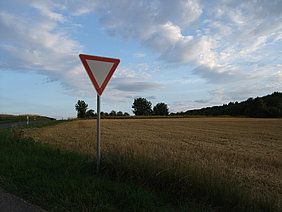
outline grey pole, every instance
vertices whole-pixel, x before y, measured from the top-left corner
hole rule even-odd
[[[97,135],[96,148],[97,154],[96,152],[97,163],[96,170],[97,174],[99,174],[100,162],[100,156],[101,158],[100,153],[100,96],[101,95],[97,94]]]

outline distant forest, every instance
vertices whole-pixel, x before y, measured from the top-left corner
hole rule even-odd
[[[231,116],[239,116],[269,118],[282,118],[282,92],[275,92],[270,95],[254,98],[249,98],[248,100],[240,102],[241,103],[235,102],[230,102],[229,104],[225,104],[221,106],[206,107],[201,109],[189,110],[185,112],[171,113],[171,115],[195,115],[218,116],[226,115]]]

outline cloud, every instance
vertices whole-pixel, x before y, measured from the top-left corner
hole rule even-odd
[[[174,102],[170,105],[169,106],[169,112],[175,113],[176,112],[184,112],[188,110],[196,108],[193,105],[193,103],[184,103]]]
[[[203,77],[212,83],[217,83],[231,80],[240,80],[240,76],[245,79],[245,75],[242,70],[246,71],[246,67],[244,64],[248,62],[259,62],[262,58],[261,50],[268,51],[264,54],[273,55],[277,54],[277,51],[269,46],[281,45],[282,23],[282,14],[279,8],[282,8],[282,1],[270,1],[266,0],[256,1],[247,0],[241,1],[226,1],[224,0],[212,2],[205,0],[192,0],[162,1],[158,0],[149,2],[144,0],[125,0],[121,2],[104,1],[101,4],[97,3],[95,12],[99,14],[101,22],[112,36],[121,37],[127,40],[137,40],[143,45],[157,54],[160,60],[177,65],[188,65],[193,67],[193,73]],[[246,72],[255,72],[255,69],[250,69]]]
[[[200,103],[208,103],[210,101],[207,99],[199,99],[201,100],[196,100],[193,102]]]
[[[238,71],[238,67],[234,66],[220,66],[218,65],[213,67],[202,65],[203,66],[199,66],[193,70],[193,74],[194,73],[201,76],[203,78],[207,80],[207,82],[218,84],[219,83],[229,83],[241,81],[246,79],[249,78],[248,74]]]
[[[147,56],[143,53],[134,53],[133,56],[137,58],[141,58]]]
[[[160,84],[155,82],[137,81],[121,78],[123,79],[117,79],[117,78],[113,80],[110,87],[121,91],[134,92],[140,92],[152,90],[156,90],[165,88],[164,86]]]
[[[230,84],[224,87],[216,88],[209,90],[209,95],[206,99],[202,99],[199,101],[195,101],[198,103],[208,103],[205,105],[218,105],[225,104],[231,101],[233,102],[238,101],[238,102],[246,100],[250,97],[263,96],[271,93],[275,91],[282,91],[281,79],[282,81],[282,74],[279,73],[274,76],[268,75],[270,76],[265,75],[258,80],[254,79],[253,81],[249,80],[246,82],[242,81],[239,83],[234,84],[230,83]]]
[[[65,93],[83,96],[93,96],[87,90],[93,88],[78,58],[78,54],[82,51],[83,47],[78,42],[71,38],[69,33],[66,29],[66,26],[78,27],[70,21],[70,16],[76,16],[83,15],[92,11],[96,7],[96,3],[89,1],[80,4],[75,1],[69,1],[64,4],[61,4],[54,1],[28,1],[19,3],[23,12],[32,8],[33,14],[32,19],[26,15],[0,10],[0,25],[1,29],[0,42],[0,51],[1,57],[0,64],[0,68],[12,70],[30,71],[31,70],[48,76],[50,81],[55,80],[59,80],[64,87],[69,89]],[[119,67],[117,72],[112,79],[112,84],[109,89],[114,90],[127,92],[131,96],[139,92],[157,89],[163,89],[162,85],[156,82],[148,81],[150,77],[147,64],[135,64],[135,70]],[[144,55],[139,53],[135,55],[139,57]]]
[[[0,13],[0,26],[1,30],[0,39],[0,51],[1,57],[0,64],[0,68],[12,70],[32,70],[47,75],[52,79],[61,80],[65,85],[73,86],[73,82],[66,79],[71,75],[74,76],[79,72],[81,73],[82,69],[77,68],[79,61],[77,57],[78,53],[81,49],[81,45],[69,37],[66,32],[60,29],[60,22],[65,20],[64,16],[50,11],[50,9],[43,4],[36,4],[35,8],[39,10],[32,19],[29,17],[15,14],[1,10]]]
[[[92,86],[78,59],[77,55],[84,47],[73,38],[68,28],[82,27],[73,22],[75,17],[89,14],[93,17],[98,18],[103,28],[112,36],[128,40],[134,40],[157,55],[158,61],[167,63],[174,67],[182,66],[187,67],[187,71],[199,76],[214,85],[223,84],[224,88],[234,90],[234,93],[225,91],[221,96],[234,95],[241,96],[240,92],[244,90],[235,88],[235,82],[241,88],[245,88],[262,89],[281,89],[281,57],[277,54],[281,53],[282,27],[282,1],[221,0],[212,2],[205,0],[159,0],[149,1],[145,0],[101,1],[88,0],[84,1],[69,0],[64,2],[31,0],[27,1],[12,1],[0,2],[0,56],[0,68],[5,69],[26,71],[30,70],[47,75],[52,80],[59,80],[65,87],[86,90]],[[165,87],[152,79],[149,64],[139,64],[133,69],[120,67],[112,79],[111,89],[116,93],[130,91],[125,95],[134,96],[138,92],[160,89]],[[132,53],[136,57],[144,57],[142,53]],[[210,95],[217,97],[221,95],[211,91]],[[14,9],[16,4],[19,9]]]
[[[53,11],[52,5],[53,7],[54,5],[53,3],[51,6],[50,2],[46,1],[31,1],[31,4],[33,8],[38,9],[41,13],[43,15],[51,19],[52,20],[60,22],[64,22],[66,21],[66,17],[59,13]]]
[[[135,69],[129,69],[126,67],[121,66],[115,74],[111,80],[111,84],[109,85],[110,89],[115,89],[121,91],[132,93],[148,91],[153,90],[157,90],[165,88],[166,87],[157,82],[150,80],[151,76],[149,72],[151,71],[151,68],[146,64],[135,64]]]
[[[156,100],[157,99],[156,96],[147,96],[146,99],[152,100]]]

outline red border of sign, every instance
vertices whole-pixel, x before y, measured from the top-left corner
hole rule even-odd
[[[120,62],[120,59],[102,57],[98,56],[94,56],[90,55],[80,54],[79,57],[85,68],[98,94],[101,96],[105,88],[113,74],[117,67]],[[106,62],[114,63],[114,64],[109,72],[101,86],[100,88],[99,86],[86,60],[92,60]]]

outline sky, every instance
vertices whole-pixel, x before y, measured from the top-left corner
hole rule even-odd
[[[263,96],[282,89],[282,0],[115,0],[10,0],[0,2],[0,114],[35,114],[53,117],[58,119],[76,117],[75,105],[78,100],[84,100],[96,112],[96,92],[79,58],[79,54],[85,54],[117,58],[121,61],[101,97],[101,110],[107,112],[112,110],[132,113],[132,105],[135,98],[142,97],[152,102],[153,106],[161,102],[167,103],[170,112],[176,112],[245,100],[250,97]]]

